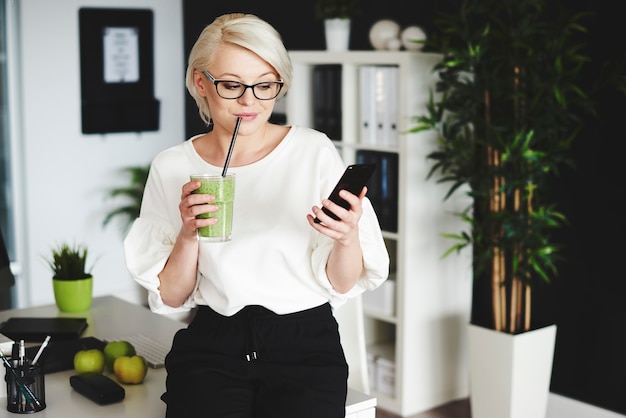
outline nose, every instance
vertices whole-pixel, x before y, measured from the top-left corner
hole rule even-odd
[[[242,103],[250,103],[257,99],[255,98],[253,90],[253,86],[246,86],[245,85],[243,94],[237,99]]]

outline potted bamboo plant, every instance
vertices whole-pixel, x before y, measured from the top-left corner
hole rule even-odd
[[[425,115],[417,116],[414,131],[433,130],[438,134],[438,148],[428,156],[433,163],[430,176],[450,185],[448,196],[466,189],[473,203],[459,215],[467,224],[466,230],[445,234],[456,240],[447,254],[468,247],[472,248],[474,284],[473,311],[469,339],[472,417],[477,418],[504,418],[508,417],[541,418],[545,416],[556,330],[554,323],[545,327],[531,315],[536,307],[532,293],[556,276],[558,269],[558,247],[550,234],[567,223],[553,198],[551,187],[560,168],[570,163],[568,152],[582,125],[583,115],[593,110],[580,85],[582,68],[587,59],[582,53],[585,29],[582,23],[585,14],[555,7],[547,0],[457,0],[450,2],[455,6],[435,19],[436,31],[426,44],[443,54],[443,60],[436,68],[440,78]],[[514,380],[516,374],[532,384],[526,393]],[[533,338],[548,338],[534,351],[530,347]],[[487,364],[472,366],[481,353],[488,355]],[[477,314],[485,305],[491,313],[486,319]],[[543,377],[533,370],[536,365],[544,366]],[[511,359],[514,354],[532,356],[527,359]],[[510,404],[517,404],[523,409],[516,412]],[[496,364],[497,359],[507,359],[506,364]],[[492,374],[483,377],[479,369]],[[531,400],[531,394],[539,395],[537,400]],[[518,343],[527,348],[516,350]],[[511,353],[501,352],[507,346]],[[496,384],[486,388],[484,383]]]
[[[315,4],[315,17],[324,22],[326,44],[327,50],[336,51],[344,51],[349,49],[349,42],[351,19],[360,13],[360,8],[356,0],[317,0]]]
[[[87,269],[86,264],[88,253],[87,247],[83,245],[72,245],[64,242],[59,244],[51,249],[51,255],[46,261],[53,274],[52,278],[55,301],[60,311],[65,312],[81,312],[89,309],[92,301],[93,277],[90,269]]]

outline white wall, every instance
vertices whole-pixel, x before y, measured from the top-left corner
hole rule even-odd
[[[125,267],[123,252],[123,235],[120,224],[113,222],[103,229],[102,222],[105,214],[119,203],[106,198],[106,190],[125,184],[129,180],[120,172],[123,167],[148,164],[158,151],[184,140],[184,64],[187,57],[183,55],[182,0],[12,0],[13,8],[17,11],[18,79],[13,76],[11,87],[17,95],[12,142],[14,153],[16,198],[18,202],[17,227],[18,262],[21,268],[17,285],[18,307],[54,303],[51,274],[43,259],[54,244],[63,241],[87,244],[91,253],[87,264],[94,263],[94,296],[112,294],[137,302],[143,301],[144,293],[131,279]],[[154,40],[155,96],[161,103],[159,132],[83,135],[81,131],[79,32],[78,12],[80,7],[115,7],[152,9],[154,14]]]

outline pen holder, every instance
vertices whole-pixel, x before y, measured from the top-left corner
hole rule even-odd
[[[6,364],[5,367],[5,378],[7,390],[7,411],[14,413],[32,413],[41,411],[46,408],[45,399],[45,384],[43,368],[39,365],[26,364],[22,366],[15,366],[10,369]]]

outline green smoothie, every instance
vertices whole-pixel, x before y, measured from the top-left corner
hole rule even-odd
[[[215,196],[215,200],[209,204],[219,206],[219,211],[197,215],[197,218],[217,218],[218,220],[216,224],[209,226],[198,228],[198,239],[203,240],[217,242],[229,241],[231,239],[235,180],[235,174],[227,174],[226,176],[216,175],[190,175],[191,180],[197,180],[201,182],[201,186],[192,193],[198,194],[210,194]]]

